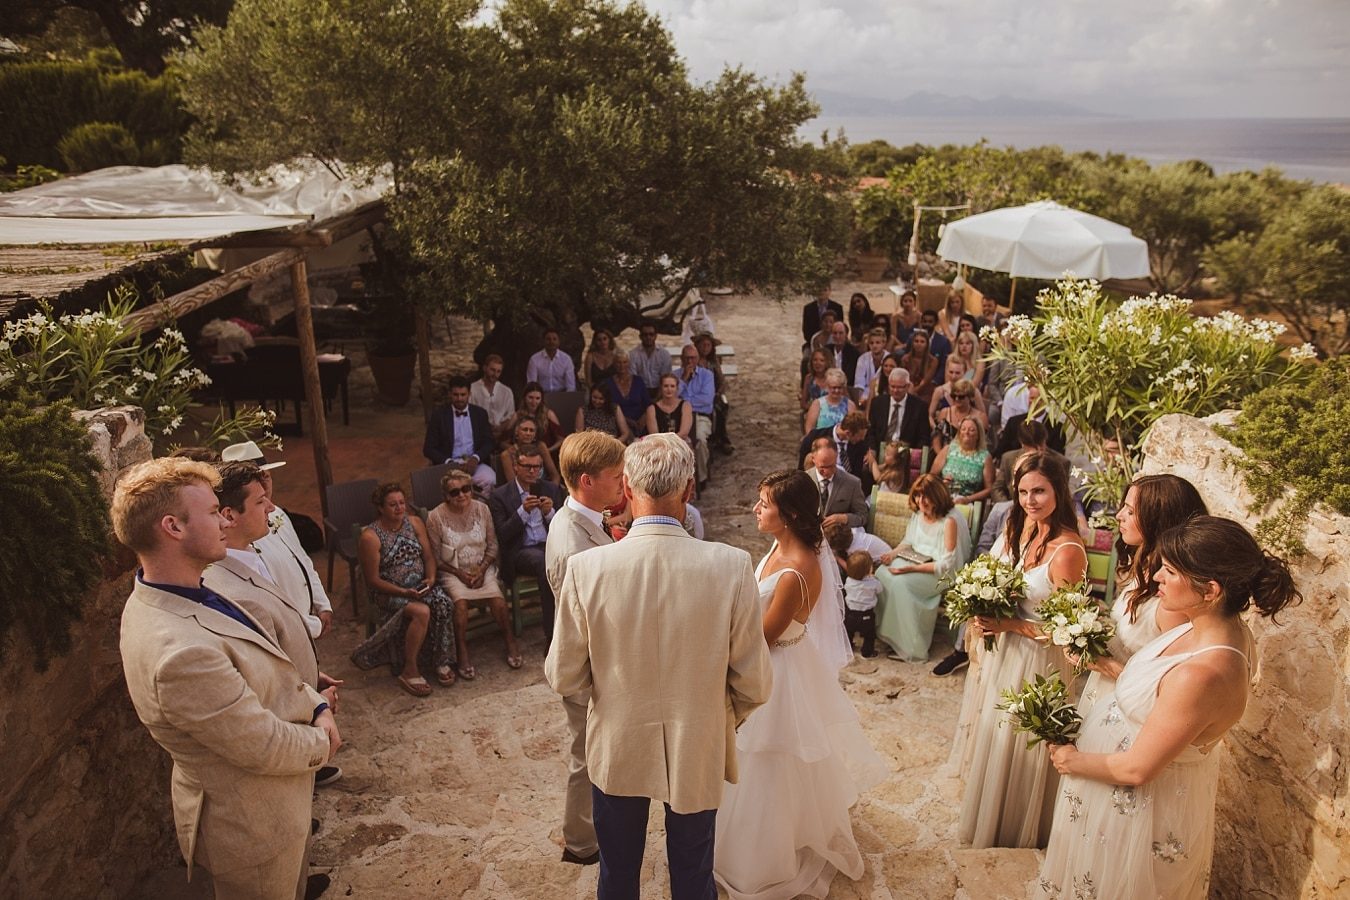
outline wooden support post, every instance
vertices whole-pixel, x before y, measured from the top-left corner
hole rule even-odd
[[[290,267],[296,325],[300,348],[302,375],[309,412],[309,418],[320,501],[324,515],[328,515],[326,487],[333,483],[331,463],[329,458],[326,420],[317,360],[316,344],[307,279],[307,268],[303,254]]]
[[[433,411],[433,390],[430,360],[430,323],[422,309],[418,306],[415,310],[415,327],[421,400],[424,411],[424,419],[429,422]]]
[[[1014,309],[1017,285],[1017,277],[1012,277],[1009,305],[1009,314],[1012,315]]]
[[[245,287],[262,277],[299,261],[303,268],[304,253],[298,249],[286,249],[224,274],[212,280],[135,311],[122,319],[123,324],[139,334],[174,323],[179,317],[204,306],[240,288]]]

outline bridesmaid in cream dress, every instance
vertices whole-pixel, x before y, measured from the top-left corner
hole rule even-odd
[[[968,675],[957,739],[962,746],[956,752],[965,784],[959,823],[960,841],[977,849],[993,847],[1043,847],[1048,837],[1057,781],[1043,744],[1027,750],[1025,737],[1004,724],[1005,715],[996,708],[1003,690],[1019,689],[1025,680],[1068,668],[1066,657],[1043,638],[1034,609],[1058,587],[1080,583],[1086,573],[1086,553],[1078,531],[1066,466],[1061,457],[1034,451],[1019,459],[1014,472],[1015,503],[1004,531],[991,552],[1024,570],[1027,594],[1017,618],[977,618],[967,640],[979,641],[981,630],[998,635],[993,651],[985,654],[978,670]]]
[[[1214,831],[1214,806],[1221,754],[1215,749],[1245,710],[1251,677],[1253,641],[1240,615],[1254,604],[1260,615],[1271,616],[1300,598],[1285,563],[1264,553],[1244,527],[1230,520],[1202,515],[1164,533],[1157,544],[1160,564],[1155,576],[1161,610],[1186,618],[1133,655],[1115,683],[1114,691],[1101,699],[1082,728],[1077,745],[1060,745],[1049,752],[1054,766],[1063,776],[1044,864],[1031,893],[1036,898],[1115,900],[1198,900],[1207,896]]]
[[[1141,476],[1131,484],[1117,513],[1119,529],[1118,552],[1118,588],[1110,613],[1116,629],[1109,646],[1110,655],[1090,665],[1091,670],[1078,705],[1080,714],[1086,718],[1099,698],[1113,689],[1115,680],[1130,657],[1159,635],[1184,621],[1183,615],[1160,610],[1156,586],[1151,577],[1157,567],[1154,559],[1158,537],[1167,530],[1207,511],[1197,491],[1188,481],[1170,474]]]

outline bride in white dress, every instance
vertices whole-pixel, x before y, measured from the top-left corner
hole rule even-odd
[[[1085,719],[1097,701],[1114,689],[1115,681],[1129,658],[1161,634],[1186,620],[1181,614],[1161,609],[1152,573],[1156,568],[1154,557],[1158,538],[1167,530],[1207,511],[1196,489],[1186,480],[1170,474],[1140,476],[1130,485],[1117,512],[1119,530],[1118,555],[1118,586],[1110,613],[1115,627],[1115,634],[1109,644],[1110,655],[1090,664],[1090,672],[1077,707]]]
[[[1086,570],[1086,555],[1078,531],[1065,463],[1056,455],[1031,451],[1019,459],[1014,471],[1015,505],[1009,515],[1007,527],[990,552],[1022,569],[1026,583],[1025,598],[1016,618],[977,618],[970,640],[977,640],[980,629],[998,635],[993,651],[985,653],[976,671],[968,675],[953,754],[959,762],[964,785],[958,828],[959,840],[977,850],[993,847],[1042,848],[1048,838],[1058,776],[1048,766],[1044,744],[1027,750],[1026,739],[1006,724],[1006,715],[997,708],[1003,690],[1016,690],[1036,675],[1048,676],[1052,670],[1069,670],[1063,653],[1048,643],[1034,609],[1058,587],[1079,583]]]
[[[818,490],[802,471],[783,471],[764,478],[755,511],[759,531],[774,535],[775,544],[756,570],[774,678],[770,701],[751,715],[737,734],[739,784],[726,784],[716,820],[714,875],[731,900],[784,900],[797,896],[824,898],[836,871],[855,881],[863,874],[863,861],[852,833],[849,811],[861,793],[884,779],[890,768],[868,743],[852,704],[838,683],[838,670],[854,657],[843,626],[843,602],[837,567],[822,539]]]
[[[1053,747],[1050,760],[1063,776],[1044,864],[1031,893],[1038,898],[1114,900],[1197,900],[1207,896],[1214,831],[1214,808],[1220,756],[1217,746],[1245,709],[1251,676],[1252,637],[1239,615],[1254,604],[1261,615],[1271,616],[1300,597],[1284,562],[1264,553],[1244,527],[1230,520],[1202,515],[1164,533],[1159,540],[1160,566],[1155,576],[1162,610],[1182,614],[1187,621],[1165,632],[1132,656],[1116,681],[1113,692],[1101,698],[1082,728],[1077,744]]]

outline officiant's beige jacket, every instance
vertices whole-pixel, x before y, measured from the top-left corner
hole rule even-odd
[[[772,675],[751,559],[745,551],[719,543],[698,541],[676,525],[645,524],[634,527],[622,541],[572,557],[558,600],[558,619],[544,671],[552,689],[565,696],[590,688],[593,694],[587,717],[586,757],[592,783],[609,795],[647,797],[668,803],[677,814],[698,812],[719,807],[724,781],[737,781],[734,728],[769,697]]]

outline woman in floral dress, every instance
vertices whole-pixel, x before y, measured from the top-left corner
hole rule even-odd
[[[1159,540],[1160,565],[1155,574],[1161,610],[1182,615],[1186,621],[1160,635],[1128,660],[1111,694],[1101,699],[1084,724],[1077,743],[1052,748],[1049,758],[1062,777],[1054,814],[1054,825],[1041,872],[1031,891],[1036,898],[1115,900],[1196,900],[1207,897],[1221,741],[1244,713],[1252,674],[1253,638],[1240,615],[1254,604],[1261,616],[1271,616],[1300,597],[1284,562],[1263,552],[1245,528],[1231,520],[1203,515],[1165,532]]]

